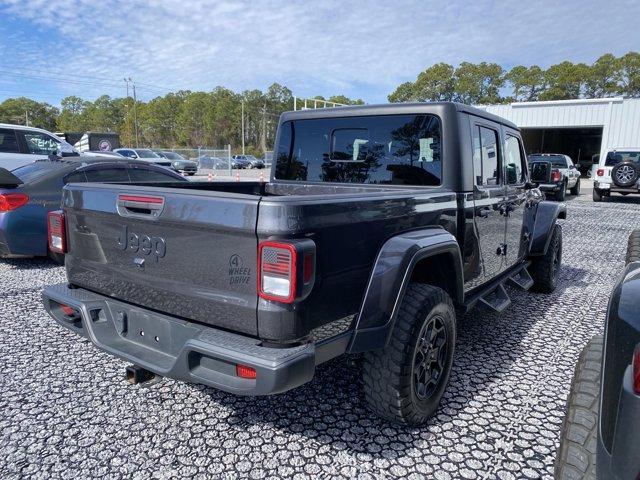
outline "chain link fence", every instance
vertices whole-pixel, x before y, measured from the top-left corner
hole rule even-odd
[[[266,152],[265,157],[265,168],[259,170],[242,168],[242,169],[233,168],[235,163],[232,159],[231,145],[229,145],[225,148],[210,148],[206,147],[192,148],[160,148],[157,150],[171,151],[179,154],[183,157],[190,160],[196,161],[198,164],[197,176],[206,176],[210,179],[215,179],[221,177],[232,177],[237,180],[262,181],[269,178],[271,162],[273,157],[273,151]]]

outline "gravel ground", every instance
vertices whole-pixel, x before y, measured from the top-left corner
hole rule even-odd
[[[130,386],[123,380],[125,363],[98,351],[91,344],[56,325],[41,309],[39,292],[42,285],[64,281],[63,269],[43,260],[0,261],[0,478],[105,478],[238,478],[322,477],[475,479],[550,478],[568,391],[576,357],[591,336],[601,332],[609,293],[623,266],[627,235],[640,221],[640,202],[626,198],[624,202],[593,204],[588,194],[568,202],[568,219],[564,224],[564,266],[557,291],[551,296],[512,291],[513,306],[501,315],[476,310],[459,318],[459,340],[451,382],[437,416],[422,428],[401,428],[381,421],[367,411],[361,397],[357,369],[346,359],[337,359],[319,368],[315,380],[295,391],[268,398],[241,398],[200,386],[166,380],[150,387]]]

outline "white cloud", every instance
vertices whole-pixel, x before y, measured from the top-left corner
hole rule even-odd
[[[418,72],[434,62],[494,61],[506,66],[535,63],[545,66],[565,59],[590,62],[606,51],[620,54],[638,47],[640,35],[636,20],[640,17],[639,2],[550,1],[524,3],[503,1],[415,1],[403,0],[379,2],[326,0],[321,2],[170,0],[139,1],[71,0],[0,0],[0,33],[4,32],[2,50],[17,52],[18,65],[32,65],[46,71],[74,73],[101,78],[108,83],[121,83],[125,74],[139,81],[174,89],[211,89],[220,84],[236,90],[263,88],[276,80],[301,95],[342,93],[380,102],[401,82],[414,79]],[[61,89],[87,91],[88,86],[77,87],[59,84]],[[35,26],[39,30],[36,43],[30,35]]]

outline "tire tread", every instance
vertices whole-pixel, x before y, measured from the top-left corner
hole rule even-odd
[[[362,366],[364,393],[365,399],[371,410],[386,420],[408,425],[418,425],[425,420],[413,406],[411,396],[411,368],[406,359],[411,357],[413,345],[412,338],[418,335],[418,330],[422,325],[422,313],[431,311],[437,304],[445,303],[455,317],[455,311],[451,299],[445,291],[435,286],[415,283],[409,285],[403,298],[395,325],[388,345],[382,349],[365,353]]]
[[[555,464],[555,479],[560,480],[580,479],[591,480],[596,480],[596,453],[601,363],[603,346],[603,336],[596,336],[589,341],[580,354],[575,370],[567,403],[567,410],[563,425],[560,442]]]

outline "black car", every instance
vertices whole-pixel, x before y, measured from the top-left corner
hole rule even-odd
[[[97,156],[89,156],[59,158],[53,157],[36,161],[9,172],[0,168],[0,257],[26,257],[50,255],[57,260],[61,259],[60,255],[52,254],[47,242],[47,213],[60,207],[63,186],[68,183],[89,182],[147,183],[186,181],[183,177],[168,169],[148,163],[110,156],[101,157]]]
[[[518,127],[502,118],[465,105],[444,102],[336,108],[287,112],[279,120],[270,182],[190,182],[168,188],[160,186],[67,184],[52,236],[68,235],[67,282],[44,289],[44,306],[59,324],[93,341],[96,346],[133,363],[127,374],[133,383],[158,375],[207,385],[240,395],[268,395],[290,390],[314,379],[317,365],[344,354],[361,356],[364,397],[371,410],[390,421],[413,425],[424,423],[436,411],[447,386],[456,344],[456,309],[480,306],[502,313],[511,303],[505,283],[527,291],[553,292],[562,263],[562,230],[559,219],[566,218],[565,205],[544,201],[542,193],[530,183],[522,139]],[[99,324],[89,317],[93,310],[104,312],[105,323]],[[98,244],[105,261],[94,261]],[[88,230],[93,241],[83,241]]]
[[[635,230],[630,236],[627,249],[626,268],[614,289],[608,307],[604,336],[597,336],[590,340],[580,355],[572,383],[555,467],[556,479],[637,480],[640,476],[640,230]]]

